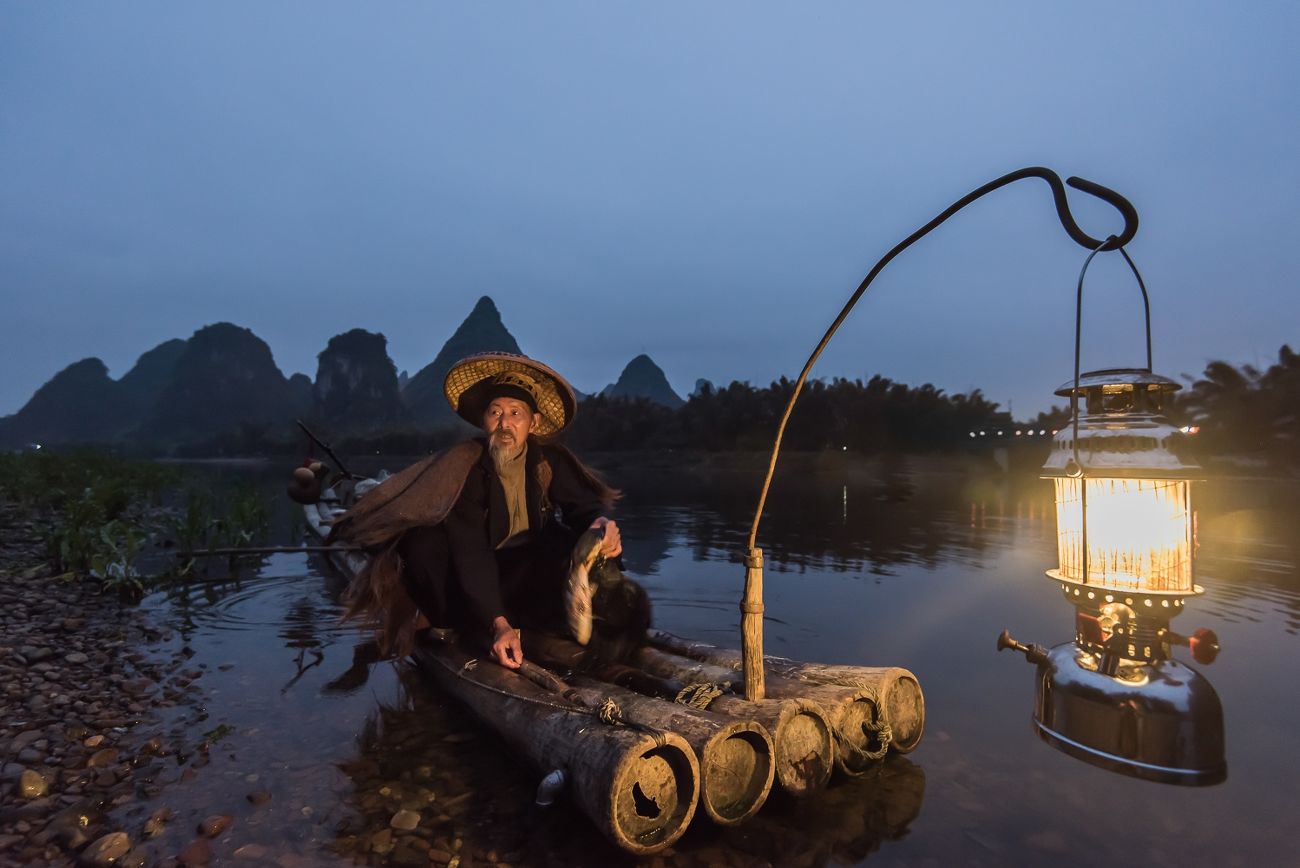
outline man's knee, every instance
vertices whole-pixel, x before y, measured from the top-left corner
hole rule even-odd
[[[398,552],[403,562],[402,581],[408,593],[431,624],[441,627],[449,616],[447,601],[447,584],[450,565],[448,542],[445,529],[441,526],[413,528],[404,534],[398,545]]]

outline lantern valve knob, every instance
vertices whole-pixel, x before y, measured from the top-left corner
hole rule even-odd
[[[1189,637],[1167,630],[1163,634],[1166,640],[1172,644],[1183,645],[1188,647],[1195,661],[1203,665],[1213,664],[1221,648],[1216,632],[1208,628],[1198,628]]]
[[[1005,629],[1000,634],[997,641],[997,648],[999,652],[1008,648],[1023,653],[1027,661],[1031,663],[1039,663],[1046,659],[1048,651],[1043,647],[1032,643],[1027,645],[1016,640],[1009,634],[1009,630]]]

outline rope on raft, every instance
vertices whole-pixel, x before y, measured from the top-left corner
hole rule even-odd
[[[864,730],[876,736],[880,745],[877,750],[864,750],[853,744],[847,738],[836,726],[832,730],[837,741],[837,749],[864,760],[876,761],[884,758],[893,739],[892,730],[888,723],[883,721],[876,723],[866,723],[862,724]]]
[[[701,710],[705,710],[717,698],[725,692],[724,688],[716,684],[705,682],[697,682],[685,686],[679,691],[674,700],[677,703]]]
[[[624,726],[641,731],[651,736],[654,740],[656,748],[664,748],[667,744],[667,736],[663,730],[635,721],[629,721],[624,718],[622,709],[612,697],[606,697],[600,706],[593,712],[598,719],[611,726]]]

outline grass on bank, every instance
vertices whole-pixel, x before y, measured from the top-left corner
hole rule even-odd
[[[155,575],[142,574],[139,563],[144,552],[165,548],[181,552],[247,546],[268,534],[271,514],[263,497],[249,485],[236,485],[214,491],[209,481],[182,470],[145,461],[125,459],[88,449],[69,453],[48,452],[0,454],[0,501],[8,502],[40,528],[50,562],[59,573],[91,577],[106,590],[128,597],[139,597],[154,583],[185,577],[202,567],[192,558],[170,558],[167,567]]]

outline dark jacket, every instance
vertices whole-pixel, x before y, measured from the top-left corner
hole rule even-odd
[[[469,607],[471,617],[486,627],[492,619],[507,612],[502,587],[529,578],[502,574],[502,569],[522,560],[521,569],[533,568],[538,583],[552,584],[558,560],[570,550],[578,535],[601,515],[606,506],[599,491],[586,484],[585,475],[567,451],[530,441],[525,458],[525,501],[528,514],[530,539],[521,547],[502,551],[497,548],[509,533],[509,516],[504,491],[485,441],[481,441],[484,453],[469,471],[462,491],[444,522],[449,550],[446,565]],[[408,571],[423,574],[416,577],[428,581],[443,580],[428,573],[441,568],[442,564],[407,564]],[[540,471],[544,459],[548,472]]]

